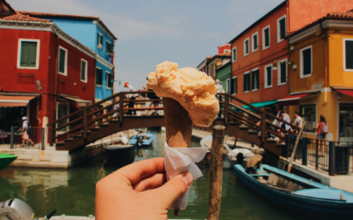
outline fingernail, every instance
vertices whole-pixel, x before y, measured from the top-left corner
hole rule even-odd
[[[186,186],[190,186],[192,182],[193,179],[191,174],[189,173],[187,173],[187,174],[182,177],[184,178],[182,178]]]

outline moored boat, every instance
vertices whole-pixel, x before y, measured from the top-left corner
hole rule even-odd
[[[276,168],[268,165],[262,165],[255,174],[248,174],[242,166],[237,163],[234,167],[237,178],[241,180],[244,184],[259,194],[272,201],[282,206],[310,217],[314,219],[350,219],[353,215],[353,193],[341,190],[321,184]]]
[[[10,154],[1,154],[0,152],[0,170],[4,169],[5,168],[10,164],[16,159],[17,159],[17,156]]]
[[[133,145],[137,145],[140,142],[142,146],[146,146],[150,145],[155,137],[155,134],[148,132],[144,133],[140,133],[134,136],[130,139],[129,144]]]
[[[130,163],[134,162],[135,154],[135,147],[132,145],[109,145],[104,147],[104,149],[106,153],[107,158],[105,164],[105,165],[112,166],[118,166],[118,167],[130,164]]]

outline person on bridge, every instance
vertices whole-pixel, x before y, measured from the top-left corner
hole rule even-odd
[[[193,181],[193,176],[188,172],[182,173],[173,177],[167,182],[165,167],[163,158],[155,158],[137,162],[124,167],[105,177],[98,182],[96,186],[95,203],[95,220],[120,219],[131,219],[135,220],[150,219],[167,219],[168,210],[171,204],[185,193],[190,187]]]
[[[128,94],[127,97],[129,101],[132,101],[127,104],[129,109],[127,113],[127,115],[136,115],[136,110],[132,110],[129,108],[134,108],[134,103],[133,99],[134,100],[136,99],[134,94]],[[129,89],[130,92],[134,92],[135,91],[133,87],[127,82],[125,82],[124,87]]]

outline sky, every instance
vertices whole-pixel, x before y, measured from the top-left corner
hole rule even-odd
[[[146,84],[147,73],[154,72],[156,65],[165,61],[177,62],[180,68],[185,67],[197,67],[207,56],[211,56],[217,53],[217,46],[227,43],[236,36],[284,0],[224,0],[220,1],[202,0],[94,0],[6,0],[15,10],[83,15],[100,17],[106,25],[118,39],[115,45],[115,58],[114,63],[116,67],[115,79],[121,81],[121,85],[115,82],[115,92],[126,91],[123,86],[124,82],[128,82],[136,89],[142,89],[142,85]]]

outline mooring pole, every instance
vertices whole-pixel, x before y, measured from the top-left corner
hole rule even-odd
[[[224,157],[227,153],[223,146],[224,137],[225,133],[225,126],[218,125],[213,127],[213,136],[211,152],[211,156],[210,179],[210,189],[209,198],[208,215],[207,220],[218,220],[220,211],[222,191],[223,166]]]

